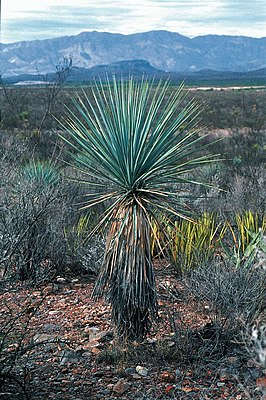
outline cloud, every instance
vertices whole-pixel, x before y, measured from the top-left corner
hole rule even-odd
[[[93,0],[89,2],[85,0],[76,0],[74,5],[72,0],[45,0],[41,2],[29,0],[13,0],[4,2],[3,12],[2,37],[3,42],[37,39],[76,34],[82,31],[93,30],[114,32],[127,34],[146,31],[163,29],[177,32],[190,37],[207,34],[223,34],[242,35],[260,37],[265,29],[266,11],[266,2],[262,0],[255,0],[248,2],[241,0],[129,0]]]

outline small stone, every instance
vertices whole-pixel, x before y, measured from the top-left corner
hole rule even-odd
[[[171,347],[175,346],[175,342],[173,341],[168,341],[168,343],[167,343],[169,347]]]
[[[107,385],[106,388],[111,391],[113,390],[114,384],[111,384],[111,383]]]
[[[122,379],[120,379],[113,387],[113,391],[118,394],[123,394],[128,390],[130,386],[127,382]]]
[[[58,282],[62,282],[62,283],[66,281],[66,279],[62,277],[57,277],[56,280]]]
[[[165,393],[169,394],[173,393],[173,392],[175,389],[175,385],[167,385],[165,388]]]
[[[43,330],[46,334],[46,332],[51,332],[60,330],[60,326],[59,325],[50,323],[51,324],[46,324],[43,326]]]
[[[124,374],[130,375],[135,374],[136,371],[135,368],[126,368],[124,372],[126,373]]]
[[[106,389],[101,389],[99,392],[104,395],[108,395],[112,392],[110,390]]]
[[[74,291],[72,290],[65,290],[65,291],[61,293],[64,295],[68,295],[74,293]]]
[[[223,382],[217,382],[217,386],[220,387],[225,386],[225,383]]]
[[[148,369],[142,366],[139,366],[139,364],[136,368],[136,372],[141,376],[146,377],[148,374]]]
[[[90,358],[91,356],[91,352],[86,351],[82,353],[82,356],[86,358]]]
[[[141,380],[142,378],[142,376],[136,373],[132,374],[130,377],[133,379],[137,380]]]
[[[98,355],[101,351],[99,348],[95,347],[94,346],[91,350],[91,353],[95,354],[93,355]]]
[[[42,293],[40,292],[42,291],[33,291],[32,294],[33,295],[31,296],[40,297]]]
[[[104,372],[100,370],[96,370],[93,374],[94,377],[100,378],[104,376]]]
[[[146,339],[147,343],[151,344],[155,344],[157,341],[157,339],[155,338],[148,338]]]
[[[51,294],[53,292],[54,288],[53,284],[49,283],[51,284],[49,284],[43,289],[43,293],[46,295]]]
[[[171,383],[175,382],[175,374],[172,373],[168,371],[163,371],[165,372],[162,372],[161,376],[161,380],[165,382]]]
[[[84,322],[86,323],[85,330],[86,332],[86,328],[88,330],[89,328],[94,326],[95,324],[95,320],[90,318],[91,317],[87,316],[84,318]]]
[[[262,377],[257,379],[256,380],[257,387],[258,386],[262,388],[266,389],[266,377]]]
[[[63,352],[62,350],[61,357],[62,357],[60,363],[62,365],[66,364],[67,363],[78,363],[80,360],[80,358],[75,351],[69,350],[64,350]]]
[[[43,333],[39,334],[34,335],[33,340],[35,343],[50,342],[54,341],[54,336],[52,335],[50,335]]]
[[[59,311],[57,310],[51,310],[53,311],[49,311],[48,314],[51,315],[55,315],[59,313]]]
[[[91,334],[95,334],[99,332],[101,330],[98,327],[94,326],[86,325],[84,329],[85,332]]]
[[[92,342],[104,341],[111,340],[113,336],[111,332],[107,331],[103,331],[99,332],[91,333],[89,335],[89,341]]]

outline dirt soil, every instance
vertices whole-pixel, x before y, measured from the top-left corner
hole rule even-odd
[[[171,267],[157,265],[156,270],[160,312],[160,317],[151,334],[144,342],[127,345],[117,340],[110,322],[110,307],[102,300],[96,302],[90,298],[96,277],[68,278],[57,277],[54,282],[38,288],[33,289],[24,285],[1,287],[0,319],[3,333],[10,326],[9,340],[5,352],[0,357],[15,354],[19,348],[20,356],[0,389],[0,399],[7,400],[19,399],[42,400],[54,399],[58,400],[131,399],[137,400],[174,399],[261,399],[260,384],[265,378],[263,371],[250,360],[237,345],[221,349],[214,342],[211,332],[212,321],[208,306],[185,300],[182,285],[175,276]]]

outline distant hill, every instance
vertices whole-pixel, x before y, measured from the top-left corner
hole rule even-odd
[[[157,70],[174,73],[190,73],[204,70],[244,72],[266,68],[266,37],[260,39],[241,36],[227,36],[209,35],[190,38],[176,33],[165,31],[153,31],[128,35],[92,31],[80,33],[79,35],[43,40],[25,41],[1,45],[0,72],[4,77],[25,74],[37,74],[37,70],[41,73],[48,73],[54,71],[54,66],[65,56],[71,56],[73,60],[73,66],[82,69],[88,69],[99,66],[101,72],[104,66],[125,61],[143,60]]]
[[[225,71],[203,70],[195,72],[184,74],[178,74],[174,73],[171,77],[173,81],[184,80],[187,84],[194,85],[192,84],[203,85],[215,85],[220,86],[227,85],[250,85],[254,86],[257,85],[266,86],[266,67],[258,70],[245,72]]]
[[[100,78],[104,79],[108,74],[108,76],[113,75],[119,76],[128,77],[132,75],[136,78],[142,77],[143,75],[148,76],[160,76],[165,75],[165,72],[157,69],[151,66],[147,61],[143,60],[131,60],[127,61],[124,61],[112,63],[108,65],[101,65],[90,68],[91,69],[73,67],[72,71],[67,80],[71,82],[76,82],[89,81],[95,78]]]
[[[67,82],[72,83],[79,82],[79,83],[92,81],[99,78],[104,79],[109,76],[115,75],[119,77],[128,77],[132,75],[137,79],[143,76],[150,77],[158,77],[169,76],[164,71],[160,71],[153,67],[145,60],[132,60],[128,61],[125,61],[113,63],[109,65],[100,65],[88,69],[84,68],[73,67],[67,78]],[[6,77],[4,78],[4,82],[11,84],[16,84],[24,82],[29,82],[38,84],[42,84],[54,81],[55,73],[50,73],[44,74],[24,74]]]
[[[217,71],[211,70],[205,70],[194,72],[181,73],[171,72],[167,72],[154,68],[146,60],[130,60],[104,65],[96,66],[88,69],[84,68],[73,67],[67,78],[66,82],[70,84],[85,84],[99,78],[105,80],[108,75],[109,78],[114,75],[119,78],[122,77],[127,78],[132,75],[137,79],[144,77],[155,79],[170,78],[173,83],[179,83],[184,80],[187,85],[237,85],[241,84],[256,85],[266,85],[266,68],[248,72]],[[5,84],[24,84],[24,85],[49,83],[54,81],[55,77],[55,73],[49,73],[44,75],[36,74],[23,74],[4,78]]]

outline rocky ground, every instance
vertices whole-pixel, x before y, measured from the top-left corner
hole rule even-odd
[[[26,399],[34,400],[53,399],[59,400],[120,399],[148,400],[163,399],[261,399],[265,376],[262,371],[236,344],[222,349],[215,341],[212,332],[211,316],[206,305],[195,304],[193,300],[185,301],[182,295],[182,285],[177,280],[170,267],[157,267],[157,272],[160,312],[160,319],[147,339],[142,343],[123,344],[118,341],[110,324],[110,308],[101,301],[94,302],[90,297],[96,277],[90,276],[77,279],[57,277],[55,281],[37,289],[33,289],[23,285],[1,288],[0,316],[2,328],[2,340],[5,336],[3,332],[9,332],[5,346],[5,350],[1,349],[0,358],[5,360],[4,372],[6,376],[5,382],[0,389],[0,400]],[[20,355],[12,365],[12,356]]]

